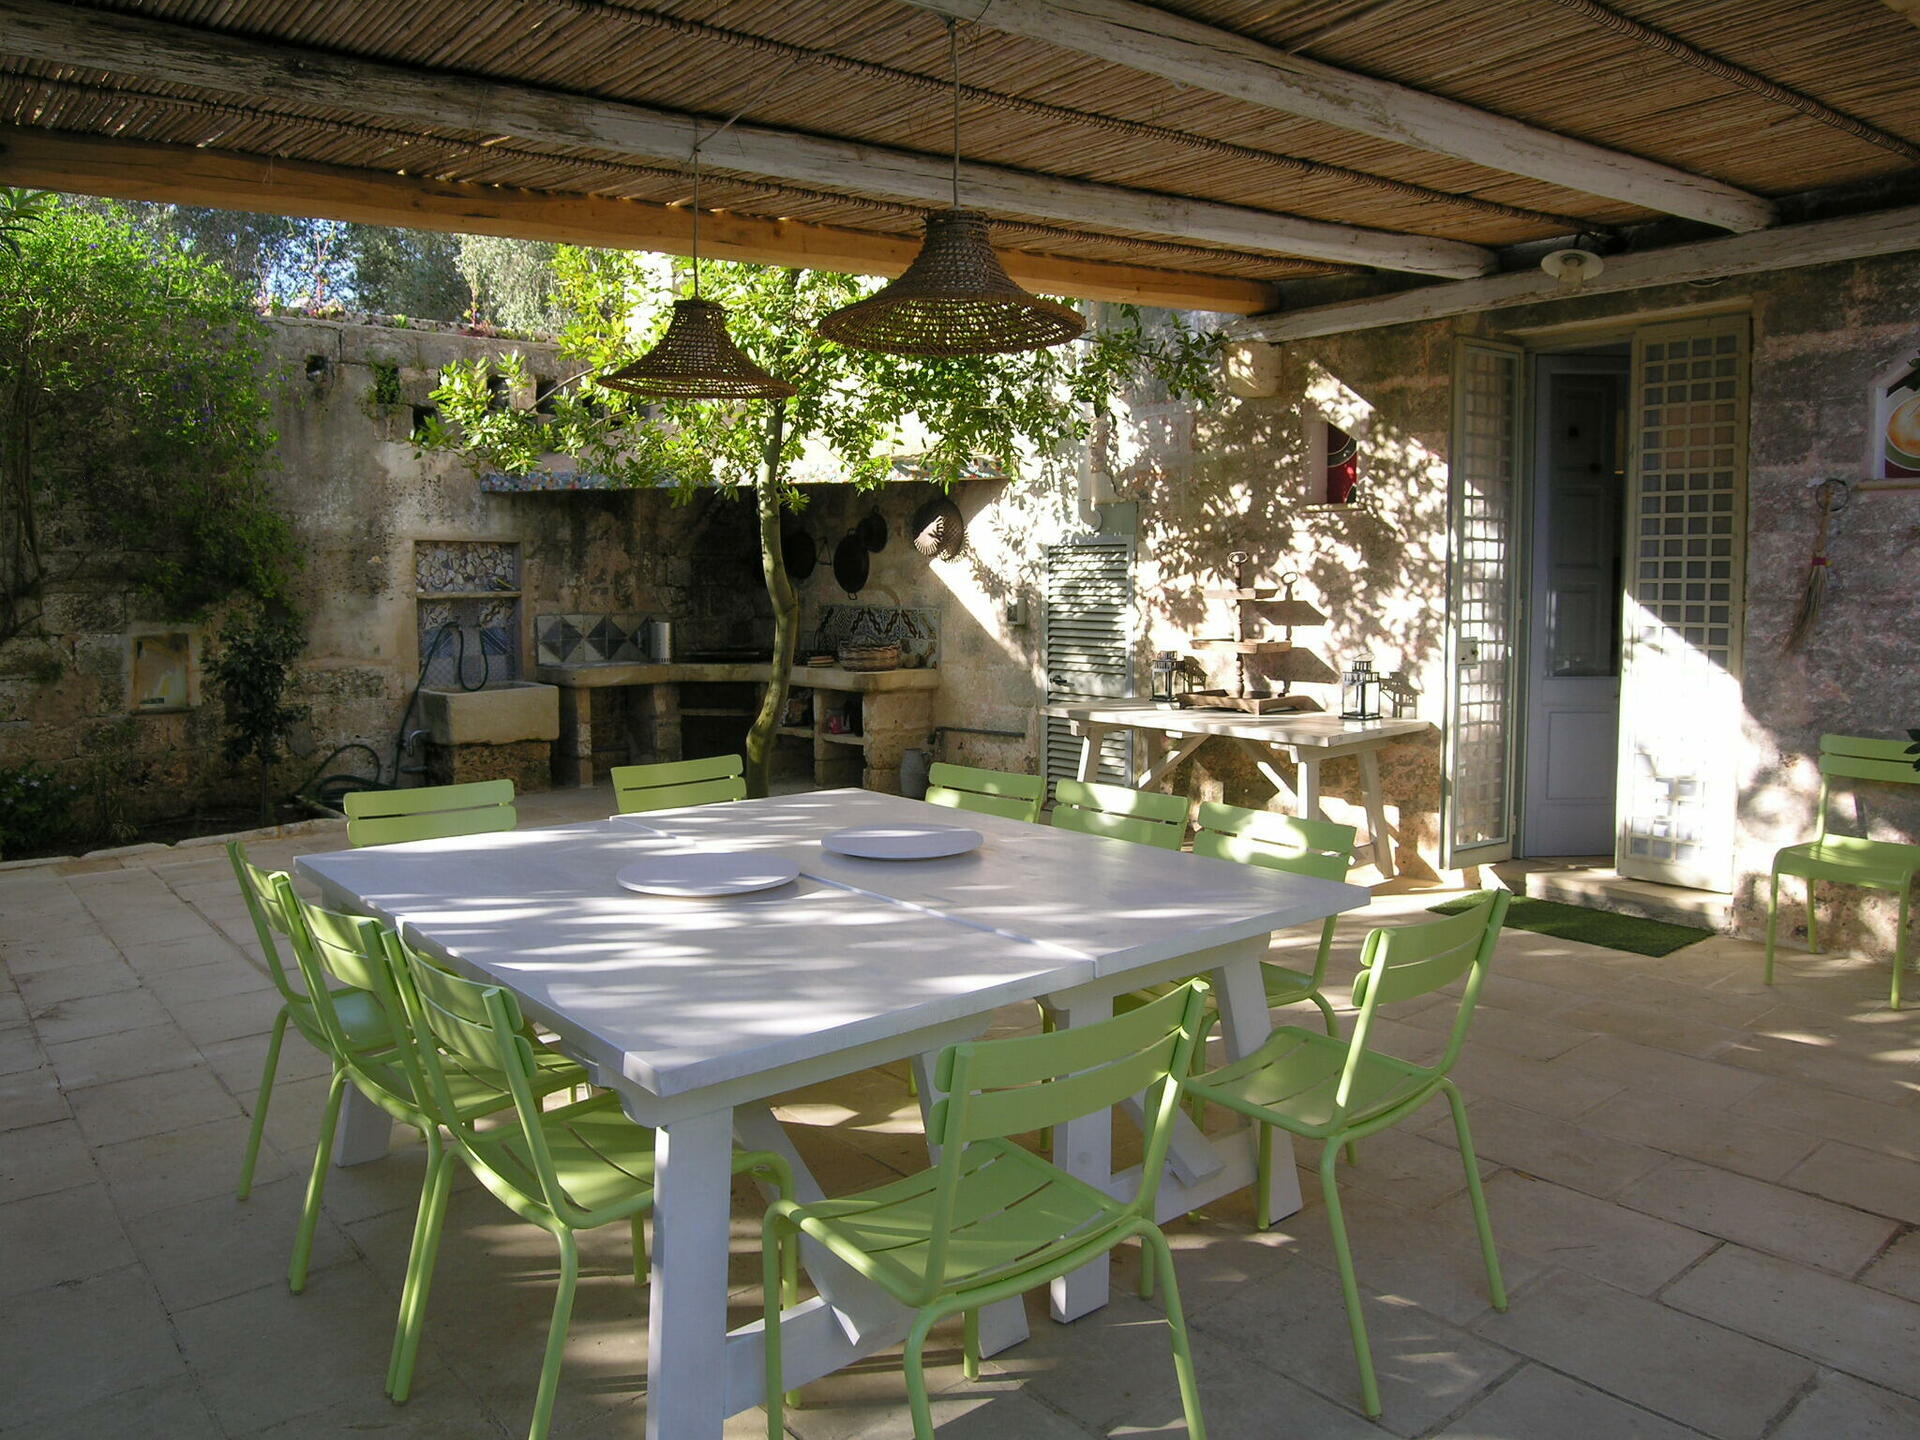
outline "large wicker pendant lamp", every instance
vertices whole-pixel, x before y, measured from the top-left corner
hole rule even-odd
[[[624,366],[599,378],[599,385],[647,398],[688,399],[734,399],[779,398],[795,395],[798,388],[763,371],[733,340],[727,328],[725,306],[700,298],[699,239],[699,145],[693,148],[692,237],[693,296],[675,302],[667,330],[651,350]]]
[[[947,20],[953,83],[953,209],[927,216],[923,248],[907,270],[877,294],[828,314],[818,323],[819,334],[850,347],[890,354],[929,357],[1013,353],[1059,344],[1081,335],[1087,323],[1073,308],[1029,294],[1008,276],[987,240],[988,218],[959,206],[960,92],[956,23]]]

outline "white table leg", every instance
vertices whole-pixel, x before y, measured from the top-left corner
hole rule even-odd
[[[363,1164],[385,1157],[389,1151],[394,1120],[391,1115],[365,1096],[357,1087],[348,1083],[333,1148],[333,1164],[342,1168]]]
[[[724,1109],[663,1124],[657,1132],[650,1309],[646,1440],[721,1440],[726,1416],[726,1388],[720,1381],[726,1369],[728,1269],[733,1116]]]
[[[1083,1181],[1105,1192],[1113,1189],[1113,1169],[1111,1149],[1112,1113],[1106,1109],[1056,1125],[1053,1135],[1054,1163]],[[1109,1292],[1109,1265],[1105,1258],[1051,1281],[1051,1314],[1056,1321],[1068,1322],[1106,1305]],[[1072,996],[1066,1004],[1051,1006],[1058,1029],[1087,1024],[1113,1017],[1111,996],[1095,1000],[1083,995]]]
[[[1294,787],[1274,768],[1273,759],[1282,747],[1264,745],[1250,740],[1241,739],[1237,742],[1248,752],[1257,770],[1274,788],[1276,793],[1292,797],[1295,793]]]
[[[1299,752],[1298,760],[1297,812],[1300,818],[1321,820],[1325,819],[1321,806],[1319,760],[1304,752]]]
[[[1241,1059],[1263,1044],[1272,1031],[1271,1014],[1267,1006],[1263,979],[1258,965],[1241,963],[1224,966],[1212,972],[1223,1040],[1229,1061]],[[1277,1220],[1301,1209],[1302,1199],[1289,1136],[1283,1131],[1274,1130],[1272,1138],[1272,1164],[1269,1186],[1270,1214]],[[1251,1146],[1257,1138],[1251,1130],[1247,1141]]]
[[[1153,789],[1174,768],[1193,753],[1211,737],[1203,734],[1186,738],[1175,747],[1171,748],[1139,778],[1136,789]]]
[[[1382,878],[1392,878],[1396,874],[1393,849],[1393,838],[1386,823],[1377,751],[1370,749],[1359,753],[1358,758],[1362,776],[1364,803],[1367,815],[1371,846],[1376,867]]]
[[[1100,749],[1109,727],[1087,722],[1075,722],[1074,728],[1081,737],[1081,750],[1076,777],[1085,783],[1097,779]]]

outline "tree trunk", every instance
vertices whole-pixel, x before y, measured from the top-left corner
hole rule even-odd
[[[799,609],[796,591],[785,569],[781,537],[780,477],[787,413],[787,400],[778,398],[769,406],[763,467],[755,488],[763,573],[775,620],[771,675],[746,741],[745,777],[749,798],[760,798],[770,793],[771,773],[777,730],[783,718],[797,645]]]

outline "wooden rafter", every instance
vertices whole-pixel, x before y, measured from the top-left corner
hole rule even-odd
[[[1920,250],[1920,206],[1799,224],[1607,258],[1602,273],[1572,289],[1538,270],[1432,286],[1234,322],[1228,330],[1235,338],[1280,342],[1362,330],[1573,297],[1609,293]]]
[[[1258,41],[1129,0],[904,0],[923,9],[1034,39],[1195,87],[1359,133],[1735,231],[1762,229],[1776,219],[1771,202],[1718,181],[1558,134],[1467,105],[1295,56]]]
[[[691,211],[645,201],[469,184],[201,149],[80,137],[22,127],[0,127],[0,184],[151,201],[686,255],[690,252]],[[1245,315],[1272,308],[1275,291],[1261,281],[1009,251],[999,252],[1010,274],[1036,291],[1073,297]],[[709,211],[701,217],[701,251],[706,256],[887,276],[902,272],[919,248],[915,238]]]
[[[97,13],[43,0],[0,0],[0,53],[64,66],[84,55],[86,66],[218,94],[263,95],[409,124],[507,136],[531,142],[676,161],[686,159],[700,136],[706,164],[727,170],[833,188],[856,182],[858,191],[936,205],[951,197],[951,163],[933,156],[759,126],[735,125],[715,135],[713,121],[699,116],[254,41],[128,15]],[[959,168],[965,202],[987,211],[1105,230],[1145,232],[1246,251],[1296,256],[1453,278],[1487,274],[1495,267],[1492,252],[1470,244],[1316,221],[1232,205],[968,162]]]

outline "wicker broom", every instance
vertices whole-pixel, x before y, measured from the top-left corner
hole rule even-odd
[[[1788,651],[1799,651],[1810,637],[1822,608],[1829,572],[1828,548],[1830,523],[1835,493],[1844,487],[1840,481],[1822,482],[1818,491],[1818,513],[1815,544],[1808,575],[1794,623],[1787,638],[1786,647]]]

